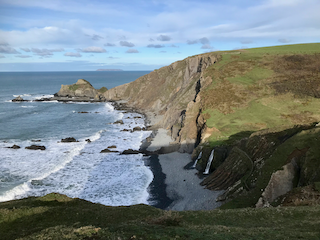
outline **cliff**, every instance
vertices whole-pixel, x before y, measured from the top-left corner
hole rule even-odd
[[[62,100],[66,98],[74,98],[82,101],[83,100],[88,100],[103,101],[105,100],[102,95],[103,93],[107,91],[108,90],[104,87],[98,90],[93,87],[89,82],[83,79],[79,79],[75,84],[69,85],[61,85],[61,88],[58,93],[55,94],[54,98],[50,99],[53,100]]]
[[[218,57],[211,53],[198,56],[191,57],[184,60],[176,62],[168,66],[159,69],[139,78],[135,81],[130,83],[113,88],[104,93],[104,97],[108,100],[126,100],[128,104],[144,111],[150,111],[157,115],[162,115],[162,120],[157,123],[157,127],[161,127],[169,130],[171,136],[177,143],[181,143],[184,147],[179,150],[185,152],[192,152],[197,138],[198,131],[197,120],[200,110],[199,105],[201,100],[199,93],[203,87],[208,86],[211,82],[211,78],[205,78],[203,74],[206,69],[217,61]]]
[[[219,199],[227,202],[233,200],[226,206],[233,207],[258,206],[269,205],[279,197],[299,187],[316,186],[320,179],[318,174],[320,154],[316,149],[318,126],[314,124],[320,121],[319,109],[320,103],[320,44],[316,44],[305,44],[209,53],[190,57],[154,71],[130,83],[109,90],[103,94],[107,100],[125,100],[129,105],[152,113],[162,117],[155,126],[167,129],[174,142],[180,145],[179,151],[191,153],[194,160],[201,151],[202,156],[197,165],[200,174],[205,170],[211,150],[215,149],[215,155],[208,176],[202,184],[211,190],[220,189],[227,190],[226,194]],[[283,148],[287,150],[280,154],[276,151]],[[297,155],[294,161],[292,157]],[[313,166],[311,171],[309,166]]]

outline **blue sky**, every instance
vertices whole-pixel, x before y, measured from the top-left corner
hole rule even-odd
[[[189,56],[212,51],[301,43],[320,42],[320,0],[199,0],[195,1],[165,0],[139,0],[135,1],[123,0],[112,1],[104,0],[0,0],[0,71],[88,71],[103,68],[114,68],[126,70],[153,70]]]

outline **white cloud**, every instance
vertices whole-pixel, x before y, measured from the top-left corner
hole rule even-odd
[[[107,43],[105,44],[104,45],[104,46],[111,47],[117,46],[116,45],[111,43]]]
[[[208,38],[206,37],[202,37],[204,38],[200,38],[199,41],[201,44],[209,44],[210,42]]]
[[[104,38],[98,35],[94,34],[92,37],[92,40],[97,41],[101,39],[102,39]]]
[[[164,45],[156,44],[150,44],[146,46],[149,48],[161,48],[166,47]]]
[[[28,55],[17,55],[14,57],[23,58],[29,58],[33,56]]]
[[[26,52],[30,52],[30,49],[28,48],[19,48],[22,50]]]
[[[120,46],[130,47],[134,47],[135,45],[133,43],[126,41],[120,41],[119,44],[120,42]]]
[[[202,45],[201,49],[213,49],[213,47],[209,44],[206,44]]]
[[[19,54],[21,53],[17,51],[13,48],[7,45],[0,45],[0,53],[11,54]]]
[[[196,44],[199,42],[196,40],[187,40],[187,44],[190,45]]]
[[[53,52],[63,52],[64,50],[63,48],[51,49],[43,49],[35,48],[31,48],[31,50],[30,51],[35,54],[42,57],[49,57],[53,56]]]
[[[139,53],[139,51],[135,49],[129,49],[125,52],[128,53]]]
[[[75,57],[82,57],[82,55],[81,54],[77,52],[78,53],[68,52],[64,54],[64,56]]]
[[[85,48],[82,49],[79,49],[79,51],[87,53],[102,53],[107,52],[104,48],[93,46]]]
[[[172,38],[166,35],[159,35],[161,36],[157,37],[157,40],[162,41],[170,41],[171,39]]]

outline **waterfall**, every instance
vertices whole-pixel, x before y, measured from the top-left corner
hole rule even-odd
[[[195,168],[198,161],[202,156],[202,152],[200,152],[200,153],[195,161],[195,162],[192,167],[193,168]]]
[[[203,174],[209,174],[210,167],[214,156],[214,149],[213,149],[209,157],[205,171],[204,170]]]

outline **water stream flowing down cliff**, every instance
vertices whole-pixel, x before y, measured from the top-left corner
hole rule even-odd
[[[214,157],[214,149],[213,149],[209,157],[205,171],[204,170],[203,174],[209,174],[210,167],[213,159]]]
[[[193,168],[195,168],[199,159],[202,157],[202,153],[201,151],[194,163],[192,167]]]

